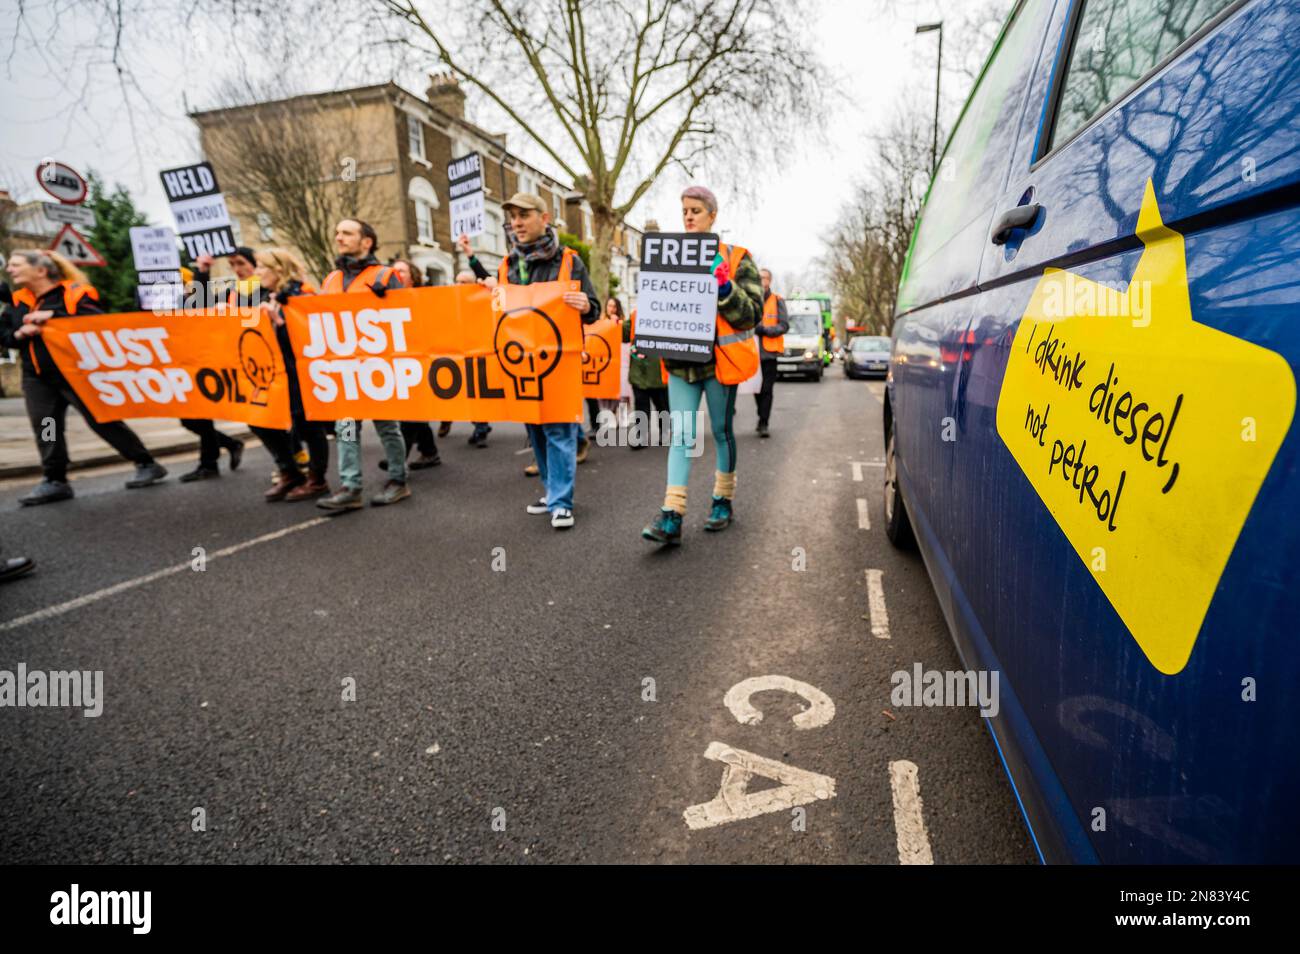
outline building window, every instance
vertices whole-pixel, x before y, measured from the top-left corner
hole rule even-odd
[[[553,222],[558,225],[563,224],[564,220],[563,211],[563,201],[561,197],[558,193],[552,192],[553,216]]]
[[[267,213],[263,212],[259,212],[256,217],[259,230],[259,234],[262,241],[274,241],[274,234],[271,216]]]
[[[503,219],[501,211],[489,208],[485,210],[486,214],[486,229],[483,235],[479,237],[480,248],[485,251],[500,255],[505,255]]]
[[[417,242],[428,245],[436,245],[434,230],[434,212],[440,205],[435,188],[423,177],[413,177],[408,184],[408,198],[414,203]]]
[[[521,170],[518,177],[518,191],[527,194],[537,194],[537,184],[535,179],[528,173]]]
[[[408,132],[408,147],[411,158],[426,161],[423,126],[417,117],[408,114],[407,118]]]

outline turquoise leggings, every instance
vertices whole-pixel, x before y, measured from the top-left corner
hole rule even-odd
[[[676,375],[668,374],[669,407],[673,417],[673,440],[669,449],[667,479],[668,486],[686,486],[688,481],[692,462],[686,451],[695,443],[697,414],[702,394],[706,400],[717,457],[717,471],[730,474],[736,467],[736,450],[733,423],[737,386],[722,384],[713,376],[696,383],[689,383]]]

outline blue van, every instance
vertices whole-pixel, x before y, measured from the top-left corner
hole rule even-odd
[[[1023,0],[1015,5],[947,143],[912,240],[900,288],[884,411],[887,533],[898,545],[917,543],[964,664],[999,674],[1000,712],[987,722],[1042,860],[1089,863],[1300,862],[1300,439],[1294,424],[1300,328],[1300,0]]]

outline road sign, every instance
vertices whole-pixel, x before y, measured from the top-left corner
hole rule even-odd
[[[88,266],[105,266],[106,262],[81,234],[70,224],[65,224],[56,237],[49,250],[57,252],[74,264]]]
[[[476,152],[454,159],[448,164],[451,228],[451,236],[454,242],[462,233],[472,238],[485,232],[485,216],[484,189],[481,156]]]
[[[63,203],[76,204],[85,201],[88,189],[86,181],[77,171],[62,163],[47,158],[38,165],[36,175],[39,185],[48,193]]]
[[[62,224],[71,224],[93,229],[96,223],[95,211],[84,205],[44,202],[43,207],[45,216],[49,221]]]

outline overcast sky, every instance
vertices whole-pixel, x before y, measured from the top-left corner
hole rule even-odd
[[[35,182],[35,166],[48,156],[126,187],[154,224],[173,225],[159,182],[158,169],[200,159],[196,130],[184,110],[211,104],[220,77],[241,64],[237,36],[214,36],[209,29],[190,29],[178,18],[165,14],[124,34],[122,42],[134,52],[138,88],[123,85],[105,49],[102,23],[55,13],[66,0],[30,0],[29,30],[5,51],[0,81],[0,184],[20,201],[43,196]],[[946,64],[963,46],[951,28],[972,12],[997,0],[925,0],[883,5],[854,0],[814,0],[814,42],[845,95],[831,99],[829,115],[809,123],[808,135],[787,144],[779,167],[735,171],[746,179],[710,183],[725,201],[719,224],[727,238],[748,246],[784,286],[813,277],[827,232],[854,180],[860,177],[870,140],[900,108],[919,110],[929,122],[933,110],[935,34],[914,35],[915,24],[942,18],[951,26],[944,34]],[[669,171],[629,218],[638,227],[649,217],[672,229],[681,219],[676,195],[687,183],[681,171]],[[305,80],[309,88],[360,85],[368,79],[331,82],[330,75],[348,75],[346,52],[322,60],[321,75]],[[945,70],[945,117],[954,115],[968,80]],[[509,135],[509,146],[543,170],[553,166],[517,132]],[[473,94],[468,103],[469,118],[493,129],[507,129]],[[427,79],[411,74],[399,78],[408,89],[421,94]],[[58,37],[56,48],[35,39]],[[243,63],[254,72],[266,64]]]

